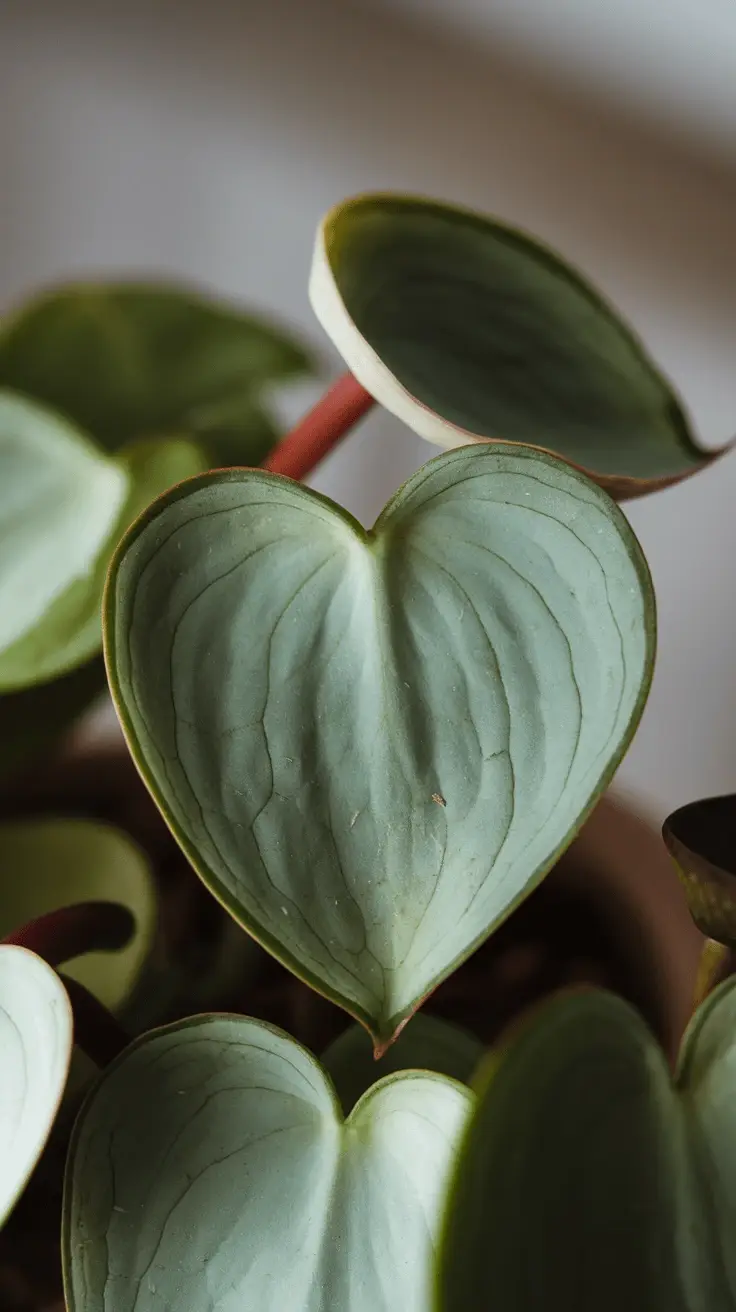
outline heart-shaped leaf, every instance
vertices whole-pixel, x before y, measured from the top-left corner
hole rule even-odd
[[[44,1147],[54,1122],[65,1087],[73,1045],[72,1013],[65,989],[56,974],[44,961],[22,948],[0,945],[0,1225],[4,1221],[20,1195]]]
[[[699,929],[710,938],[736,950],[736,797],[731,795],[703,800],[683,806],[668,817],[663,828],[663,837],[682,882],[691,914]]]
[[[448,1202],[440,1265],[438,1308],[443,1312],[591,1312],[655,1312],[734,1312],[736,1298],[736,981],[730,980],[699,1009],[684,1040],[674,1087],[664,1056],[640,1016],[620,999],[600,992],[559,997],[539,1010],[491,1061],[474,1118],[463,1144]]]
[[[53,647],[53,631],[45,620],[70,595],[85,594],[100,555],[119,518],[129,489],[129,477],[119,464],[97,453],[88,441],[61,418],[20,397],[0,393],[0,538],[4,547],[0,559],[0,691],[16,690],[36,681],[39,676],[33,653]]]
[[[66,1295],[70,1312],[157,1312],[164,1308],[251,1309],[270,1312],[425,1312],[431,1275],[431,1244],[453,1150],[467,1117],[471,1095],[458,1084],[432,1074],[393,1076],[375,1086],[344,1123],[331,1084],[314,1058],[284,1034],[260,1022],[238,1017],[193,1018],[144,1037],[107,1071],[82,1112],[70,1148],[63,1226]]]
[[[12,822],[0,825],[0,939],[24,924],[58,908],[77,903],[103,901],[118,902],[134,913],[137,934],[120,951],[90,953],[64,968],[66,974],[82,983],[109,1009],[118,1010],[128,999],[150,954],[156,919],[156,903],[150,869],[142,853],[125,835],[110,827],[90,821],[46,819],[34,821]]]
[[[365,195],[341,204],[328,213],[318,232],[310,290],[314,311],[357,379],[380,403],[426,439],[448,448],[473,441],[511,440],[551,449],[587,473],[616,497],[631,497],[677,481],[708,464],[714,454],[697,446],[678,397],[623,320],[575,270],[529,236],[484,216],[437,202],[403,196]]]
[[[380,1060],[376,1061],[369,1036],[361,1025],[351,1026],[331,1044],[322,1056],[322,1063],[333,1082],[345,1114],[349,1114],[362,1096],[380,1079],[387,1075],[409,1070],[423,1070],[445,1075],[467,1085],[484,1055],[483,1045],[472,1035],[462,1029],[439,1018],[419,1012],[408,1024]]]
[[[106,596],[106,652],[110,681],[129,743],[146,781],[180,843],[212,891],[272,953],[360,1020],[385,1045],[428,992],[473,950],[545,874],[607,783],[633,732],[648,688],[653,656],[653,598],[644,559],[627,523],[610,499],[563,462],[530,450],[487,445],[443,454],[415,475],[393,498],[370,534],[330,501],[285,479],[259,471],[225,471],[204,476],[168,493],[138,520],[113,561]]]
[[[34,397],[66,415],[111,452],[140,439],[176,434],[199,441],[208,450],[208,464],[238,455],[240,464],[257,464],[276,437],[255,403],[264,386],[312,372],[310,359],[299,345],[267,323],[186,288],[168,285],[111,283],[71,285],[41,296],[7,320],[0,331],[0,384]]]

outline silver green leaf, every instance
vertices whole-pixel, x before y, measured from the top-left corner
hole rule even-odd
[[[518,441],[554,451],[582,469],[617,498],[632,497],[676,481],[708,465],[715,453],[698,446],[677,395],[624,320],[577,271],[537,240],[490,217],[439,202],[411,196],[368,194],[343,202],[328,213],[317,234],[310,293],[316,315],[361,384],[414,431],[445,448],[473,441]]]
[[[151,1312],[179,1308],[234,1312],[426,1312],[431,1280],[432,1242],[452,1156],[471,1103],[470,1091],[437,1075],[415,1074],[390,1077],[376,1085],[344,1122],[332,1085],[314,1058],[284,1034],[260,1022],[240,1017],[199,1017],[144,1036],[107,1071],[80,1115],[70,1149],[63,1220],[63,1247],[67,1304],[71,1312]]]
[[[4,547],[0,556],[0,691],[16,690],[48,676],[45,667],[56,648],[56,615],[64,613],[69,597],[87,597],[101,556],[116,525],[129,490],[129,477],[120,465],[96,451],[86,438],[60,417],[17,395],[0,393],[0,538]]]
[[[625,519],[607,496],[565,463],[532,450],[499,446],[456,449],[429,463],[395,495],[370,533],[330,501],[283,478],[257,471],[225,471],[200,477],[162,497],[134,526],[113,561],[106,595],[106,654],[111,685],[132,752],[167,821],[205,882],[246,928],[287,965],[366,1024],[382,1048],[432,989],[478,945],[547,872],[607,783],[634,731],[648,690],[654,650],[654,604],[645,560]]]
[[[57,1113],[66,1084],[73,1045],[72,1013],[66,992],[58,976],[44,961],[20,947],[0,945],[0,1225],[4,1222],[26,1184],[46,1143]]]
[[[163,490],[208,467],[203,449],[189,439],[173,437],[133,444],[115,458],[99,453],[62,419],[19,397],[0,393],[0,527],[6,547],[0,567],[0,644],[0,690],[17,692],[56,679],[86,664],[101,648],[101,599],[110,558],[128,524]]]
[[[464,1140],[448,1197],[437,1288],[437,1312],[483,1312],[499,1306],[506,1312],[617,1312],[624,1306],[632,1312],[735,1312],[736,1290],[736,982],[732,978],[698,1010],[684,1041],[674,1083],[664,1056],[643,1020],[624,1001],[602,992],[563,996],[540,1008],[493,1058],[480,1085],[477,1110]]]

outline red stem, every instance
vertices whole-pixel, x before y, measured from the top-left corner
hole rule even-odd
[[[123,948],[130,940],[135,930],[135,919],[128,909],[118,904],[107,902],[90,902],[64,907],[41,916],[25,925],[2,940],[4,944],[21,946],[41,957],[54,967],[88,952]]]
[[[97,998],[80,983],[64,974],[59,974],[71,1002],[74,1021],[74,1040],[88,1057],[102,1070],[129,1046],[130,1038],[117,1020]]]
[[[375,400],[351,374],[347,373],[333,385],[313,408],[273,450],[263,463],[263,468],[299,481],[306,477],[331,450],[375,404]]]

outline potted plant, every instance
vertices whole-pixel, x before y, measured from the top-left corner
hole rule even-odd
[[[232,446],[199,455],[196,471],[166,465],[162,486],[142,486],[135,519],[120,523],[111,474],[140,452],[102,459],[95,510],[116,524],[102,612],[107,674],[123,731],[146,790],[210,899],[261,947],[252,976],[233,975],[230,1011],[187,1013],[175,991],[168,1015],[120,1022],[58,969],[82,951],[118,950],[131,931],[130,912],[110,901],[66,903],[14,929],[0,949],[0,1001],[17,1037],[8,1050],[9,1088],[29,1069],[33,1098],[11,1097],[1,1130],[14,1146],[3,1199],[6,1213],[37,1169],[15,1216],[66,1159],[61,1254],[69,1312],[152,1312],[181,1306],[285,1312],[369,1312],[610,1307],[732,1307],[736,1294],[727,1230],[732,1185],[728,1146],[734,1006],[728,950],[713,954],[673,1086],[663,1048],[677,1047],[684,1013],[698,931],[678,932],[668,955],[655,929],[657,910],[616,879],[617,901],[581,895],[585,848],[562,860],[625,754],[647,697],[655,650],[654,593],[643,553],[614,498],[643,494],[690,475],[716,457],[699,449],[676,395],[631,332],[581,277],[533,239],[463,210],[413,198],[366,196],[337,207],[319,229],[311,282],[312,305],[351,370],[284,440],[236,465]],[[444,450],[398,489],[371,531],[299,480],[377,401]],[[627,927],[654,952],[658,986],[627,1001],[605,989],[557,989],[563,984],[620,981],[585,964],[519,989],[517,924],[537,901],[549,941],[568,913],[580,948],[604,926],[602,961],[625,960]],[[670,839],[701,927],[722,941],[729,884],[704,836],[674,817]],[[38,392],[44,412],[14,411],[20,456],[36,471],[33,449],[69,442],[66,376],[60,366],[55,392]],[[47,586],[20,600],[41,632],[27,649],[43,671],[60,672],[58,649],[84,645]],[[74,1039],[101,1069],[78,1115],[57,1119]],[[198,376],[181,336],[144,376],[147,401]],[[216,336],[207,367],[232,379],[239,347]],[[43,367],[78,348],[58,327]],[[503,962],[515,1005],[498,1008],[493,996]],[[160,434],[172,427],[171,410],[146,432],[145,465]],[[75,392],[90,427],[97,397]],[[517,958],[511,957],[491,953],[509,930]],[[545,876],[555,868],[556,898],[545,904]],[[101,561],[99,529],[85,560]],[[43,374],[38,340],[28,355]],[[16,650],[8,668],[28,669]]]

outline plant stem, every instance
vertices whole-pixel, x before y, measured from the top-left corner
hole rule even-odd
[[[41,916],[23,926],[2,940],[4,944],[21,946],[41,957],[54,967],[88,952],[120,949],[130,941],[135,929],[134,917],[128,909],[116,903],[104,902],[90,902],[64,907]]]
[[[60,977],[67,991],[73,1012],[75,1041],[88,1057],[101,1069],[105,1067],[116,1058],[129,1046],[130,1037],[116,1019],[99,1000],[80,983],[60,972]]]
[[[282,474],[298,481],[306,477],[331,450],[375,404],[375,400],[349,372],[332,385],[321,399],[274,449],[261,466],[271,472]]]

